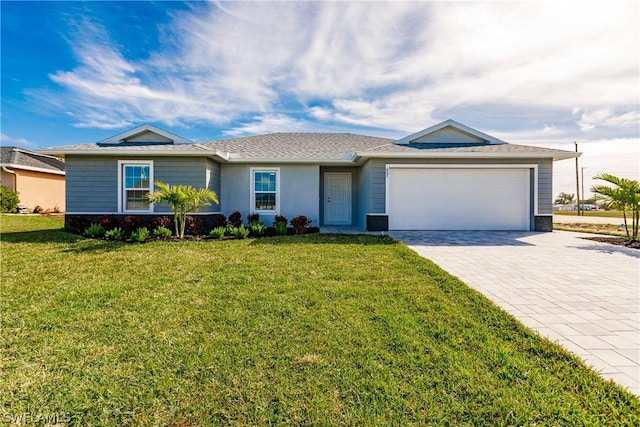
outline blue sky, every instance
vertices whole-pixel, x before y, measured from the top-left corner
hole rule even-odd
[[[585,166],[594,173],[605,171],[633,177],[638,171],[640,112],[640,6],[638,2],[288,2],[1,2],[2,144],[29,148],[95,142],[143,123],[150,123],[196,141],[281,131],[319,131],[348,132],[398,138],[450,118],[510,142],[573,149],[572,141],[579,141]],[[566,161],[557,164],[558,186],[567,187],[572,174]]]

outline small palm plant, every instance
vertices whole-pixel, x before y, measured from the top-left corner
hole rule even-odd
[[[204,188],[197,189],[188,185],[177,185],[173,186],[159,181],[155,181],[156,191],[148,195],[148,200],[153,203],[167,202],[174,214],[175,233],[181,240],[184,236],[188,214],[192,212],[196,212],[201,208],[205,206],[209,206],[211,201],[218,203],[217,195],[214,191]]]
[[[630,240],[638,240],[640,216],[640,185],[638,181],[624,178],[620,178],[610,174],[605,173],[594,176],[593,179],[602,180],[614,185],[614,187],[604,184],[592,186],[591,191],[604,201],[607,208],[613,208],[621,210],[623,214],[625,229],[627,236]],[[627,218],[627,214],[631,214],[631,233],[629,230]]]

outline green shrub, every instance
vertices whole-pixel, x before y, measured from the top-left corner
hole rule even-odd
[[[173,234],[172,233],[170,229],[164,226],[157,226],[153,231],[153,235],[160,238],[165,238],[169,237]]]
[[[236,227],[234,229],[233,234],[236,238],[241,239],[245,239],[249,234],[249,229],[248,229],[241,225],[242,226]]]
[[[226,236],[230,236],[234,235],[235,227],[231,224],[227,224],[225,227],[224,231],[224,235]]]
[[[276,234],[279,235],[286,235],[287,233],[287,223],[285,222],[274,222],[274,226]]]
[[[18,206],[20,202],[19,197],[19,193],[5,186],[0,186],[0,211],[2,212],[13,213],[17,211]]]
[[[105,236],[105,230],[103,226],[101,224],[97,223],[92,223],[89,227],[85,229],[83,235],[90,238],[101,238]]]
[[[241,213],[239,211],[235,211],[228,217],[228,221],[231,225],[235,227],[239,227],[243,225]]]
[[[131,240],[135,242],[144,242],[149,235],[149,230],[145,227],[140,227],[131,233]]]
[[[119,226],[119,220],[117,216],[113,215],[106,215],[100,218],[99,222],[103,227],[106,231],[111,230]]]
[[[220,227],[220,226],[212,229],[210,233],[210,236],[215,239],[219,239],[225,235],[226,227]]]
[[[118,240],[122,240],[123,236],[123,233],[121,228],[117,227],[112,229],[105,232],[104,236],[106,240],[116,241]]]
[[[255,222],[251,222],[249,226],[249,228],[251,235],[258,237],[263,236],[265,233],[266,227],[263,222],[259,221]]]
[[[311,220],[307,217],[303,215],[299,215],[290,221],[292,226],[297,234],[304,234],[305,231],[311,223]]]

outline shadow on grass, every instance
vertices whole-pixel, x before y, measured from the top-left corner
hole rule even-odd
[[[251,242],[251,245],[282,245],[305,244],[314,244],[318,245],[327,244],[346,244],[369,245],[389,245],[398,244],[398,242],[389,236],[385,236],[358,234],[341,234],[319,233],[310,234],[287,236],[279,236],[256,239]]]
[[[31,231],[9,232],[0,234],[0,241],[7,243],[21,243],[44,244],[56,243],[61,244],[74,244],[62,250],[64,252],[80,253],[118,250],[128,243],[122,242],[116,242],[101,240],[87,239],[79,235],[66,232],[62,229],[45,229],[41,230]]]
[[[61,227],[56,229],[46,229],[31,231],[7,232],[0,233],[0,240],[9,243],[74,243],[84,239],[80,236],[66,232]]]

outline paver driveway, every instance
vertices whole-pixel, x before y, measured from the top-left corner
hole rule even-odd
[[[581,239],[584,234],[558,231],[551,233],[513,232],[463,232],[405,231],[389,233],[422,256],[431,260],[492,300],[526,325],[578,355],[605,377],[613,379],[640,396],[640,251]]]

